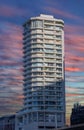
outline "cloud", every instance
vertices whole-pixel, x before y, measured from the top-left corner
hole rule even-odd
[[[7,61],[9,62],[12,61],[12,58],[14,62],[15,60],[14,61],[15,57],[17,60],[19,56],[20,59],[20,55],[22,58],[22,28],[18,26],[17,28],[17,25],[9,23],[3,23],[2,26],[2,32],[0,36],[0,40],[2,44],[0,46],[2,49],[0,53],[1,55],[0,59],[2,56],[3,61],[1,62],[4,62],[8,59],[11,59]],[[5,30],[3,27],[5,24]],[[5,61],[4,60],[5,58]]]
[[[11,17],[17,16],[21,16],[27,13],[26,11],[20,8],[14,7],[15,6],[4,5],[0,5],[0,16]]]
[[[74,88],[70,87],[66,87],[66,92],[71,92],[76,91],[77,93],[78,89],[73,87]]]
[[[44,9],[48,11],[54,13],[52,14],[56,14],[62,16],[62,17],[71,19],[76,20],[81,20],[82,21],[80,17],[77,16],[70,13],[66,12],[62,10],[57,9],[53,7],[45,7]]]
[[[22,72],[23,74],[22,59],[22,55],[23,57],[22,50],[22,28],[19,26],[18,26],[15,24],[4,22],[5,23],[1,23],[0,28],[1,35],[0,36],[0,42],[1,40],[0,49],[1,47],[0,53],[0,105],[1,103],[0,108],[1,113],[0,114],[14,113],[16,111],[21,108],[23,99],[22,93],[23,83],[23,79]],[[2,104],[1,102],[2,100],[3,102]]]
[[[83,37],[84,33],[84,28],[83,30],[82,26],[70,25],[65,25],[65,40],[66,50],[68,46],[72,48],[73,46],[75,50],[76,49],[77,49],[82,47],[83,49],[84,45],[83,42],[84,44],[84,35]]]
[[[83,67],[84,59],[82,52],[81,52],[77,50],[77,57],[75,52],[75,54],[70,52],[67,51],[69,50],[67,50],[65,58],[65,70],[71,72],[69,71],[74,72],[80,72],[84,71],[84,65]],[[74,51],[76,51],[75,49]],[[79,56],[78,54],[79,52]],[[73,46],[73,48],[74,48],[74,47]],[[72,51],[72,50],[71,49],[71,51]]]
[[[66,75],[66,79],[65,79],[66,82],[73,82],[73,83],[83,83],[84,82],[84,76],[81,76],[78,73],[80,73],[80,71],[79,72],[78,71],[69,71],[69,72],[72,72],[72,74],[71,74],[72,76],[68,76]],[[73,74],[75,72],[76,75],[78,75],[78,76],[73,76]],[[69,73],[67,72],[67,73]],[[81,73],[82,73],[82,72]],[[69,74],[68,74],[69,75]],[[80,85],[81,85],[81,84]],[[80,87],[79,87],[80,88]]]
[[[1,33],[0,40],[1,44],[0,45],[1,50],[0,53],[0,91],[0,108],[1,114],[13,113],[21,108],[23,99],[22,93],[23,83],[22,78],[23,80],[22,71],[23,70],[22,63],[22,55],[23,57],[22,50],[22,29],[21,27],[16,25],[17,24],[9,23],[1,23],[0,21],[0,35]],[[66,58],[65,56],[66,64],[66,69],[65,67],[66,72],[77,72],[84,71],[84,66],[83,68],[82,63],[84,63],[84,57],[82,53],[84,52],[84,38],[83,33],[84,35],[84,31],[83,27],[79,26],[65,25],[65,36]],[[8,17],[21,16],[27,13],[26,12],[26,11],[22,9],[16,7],[8,6],[3,5],[2,8],[0,5],[0,16]],[[68,88],[68,90],[66,90],[71,92],[69,93],[68,91],[66,95],[67,101],[67,108],[69,105],[69,109],[67,110],[70,110],[72,106],[70,105],[73,103],[77,100],[81,101],[83,98],[83,94],[82,94],[76,89]],[[74,20],[81,20],[81,18],[72,14],[56,8],[54,8],[48,7],[44,9],[48,11],[63,17],[66,18]],[[83,77],[73,77],[69,77],[69,79],[66,79],[70,82],[73,78],[73,82],[77,81],[78,80],[78,82],[83,81]],[[70,114],[70,111],[67,111],[67,116],[69,112]],[[66,119],[69,119],[69,115],[68,118]],[[73,83],[72,86],[73,88]]]
[[[72,67],[67,67],[66,66],[65,71],[73,71],[71,72],[75,71],[73,72],[77,71],[80,71],[80,68]]]
[[[66,96],[68,97],[72,97],[70,96],[75,97],[80,96],[84,96],[84,93],[67,93]]]
[[[9,112],[14,113],[16,111],[18,111],[18,109],[22,109],[21,108],[23,104],[22,105],[23,101],[23,95],[22,95],[20,91],[20,93],[12,91],[13,90],[8,90],[8,88],[5,90],[0,91],[0,115],[6,114],[7,116],[7,113],[11,113]]]
[[[84,66],[83,65],[84,61],[84,57],[82,56],[75,56],[75,54],[72,54],[68,52],[67,56],[65,58],[65,71],[72,72],[83,72],[84,70]]]
[[[71,25],[65,25],[65,68],[66,72],[80,72],[84,71],[84,64],[83,66],[84,62],[84,38],[83,33],[84,35],[84,28],[83,30],[82,26],[78,26],[74,25],[75,26]]]
[[[81,26],[77,25],[71,25],[73,24],[69,25],[71,24],[65,24],[64,31],[65,29],[66,36],[67,34],[67,33],[71,35],[72,34],[81,34],[79,33],[83,34],[84,32],[84,28],[80,25]]]

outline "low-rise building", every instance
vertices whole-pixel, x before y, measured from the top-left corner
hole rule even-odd
[[[84,106],[81,106],[81,105],[77,103],[77,105],[76,103],[72,109],[72,111],[70,119],[71,125],[82,124],[84,123]]]
[[[65,127],[57,129],[52,129],[55,130],[84,130],[84,124],[78,124],[80,125],[76,125]]]
[[[8,115],[6,116],[0,117],[0,130],[15,130],[15,115]]]

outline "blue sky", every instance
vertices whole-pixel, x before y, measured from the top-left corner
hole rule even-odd
[[[64,30],[65,32],[65,66],[66,86],[66,119],[68,124],[72,107],[75,102],[78,102],[84,105],[84,1],[82,0],[52,0],[24,0],[26,1],[20,0],[2,0],[4,1],[0,1],[0,115],[3,115],[16,112],[18,110],[22,107],[23,97],[22,92],[23,84],[22,78],[23,79],[22,73],[23,75],[22,58],[23,55],[22,50],[22,24],[29,18],[33,16],[37,16],[41,13],[45,14],[54,15],[55,18],[59,18],[64,20],[65,24]]]

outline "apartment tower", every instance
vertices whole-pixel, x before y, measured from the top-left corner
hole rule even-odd
[[[24,64],[24,105],[23,109],[16,114],[16,130],[46,130],[55,128],[62,127],[65,125],[65,87],[64,66],[64,32],[63,27],[64,29],[64,24],[63,20],[54,18],[52,15],[45,15],[41,14],[40,16],[36,17],[32,17],[27,21],[25,22],[23,26],[24,30],[23,35],[23,46],[24,58],[23,56]]]

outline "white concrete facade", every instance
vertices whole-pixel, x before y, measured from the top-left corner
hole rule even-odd
[[[23,28],[24,26],[23,41],[24,61],[24,105],[23,110],[19,111],[16,115],[16,130],[46,130],[61,127],[65,125],[65,91],[64,62],[64,32],[63,27],[64,29],[64,24],[63,20],[57,19],[50,15],[45,15],[41,14],[41,15],[37,17],[33,17],[24,23]]]

